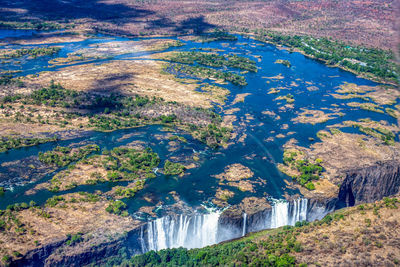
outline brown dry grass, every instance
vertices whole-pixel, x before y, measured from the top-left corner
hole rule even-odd
[[[247,167],[241,164],[235,163],[237,164],[232,164],[226,167],[224,173],[219,174],[214,176],[220,180],[221,185],[225,183],[226,181],[229,186],[237,187],[239,190],[243,191],[247,191],[254,192],[253,184],[254,182],[246,179],[253,177],[254,173]]]
[[[17,251],[23,254],[32,249],[39,246],[43,246],[66,238],[67,234],[75,234],[79,232],[85,233],[97,231],[100,229],[105,233],[116,234],[132,229],[135,225],[134,221],[129,217],[122,217],[108,213],[104,210],[108,205],[108,201],[103,199],[97,202],[85,202],[79,201],[75,203],[59,204],[54,207],[48,207],[44,208],[45,212],[50,214],[50,218],[46,218],[40,215],[40,209],[33,208],[16,212],[16,216],[28,231],[24,234],[15,234],[15,226],[8,230],[0,232],[0,256],[11,255],[13,251]],[[64,196],[67,201],[73,198],[79,199],[82,197],[78,194],[70,194]],[[38,240],[38,246],[34,243]]]
[[[59,123],[66,119],[64,114],[61,112],[70,112],[74,110],[64,108],[39,106],[33,105],[23,105],[23,109],[20,104],[13,104],[11,103],[6,105],[3,109],[0,109],[0,136],[5,136],[13,134],[34,135],[38,135],[71,130],[80,129],[82,125],[87,125],[89,118],[80,116],[71,118],[68,119],[68,125],[63,125]],[[39,122],[41,121],[46,121],[46,124]],[[25,121],[29,118],[30,121]]]
[[[94,158],[90,159],[90,164],[80,162],[76,164],[74,168],[70,170],[64,170],[53,177],[58,181],[55,185],[59,186],[59,191],[63,191],[79,185],[83,185],[87,184],[90,180],[94,180],[98,179],[107,180],[107,171],[100,165],[101,157]],[[44,189],[48,189],[52,187],[51,181],[38,184],[33,188],[27,191],[25,194],[32,194],[40,190]],[[100,177],[92,177],[92,173],[97,175]]]
[[[345,215],[344,219],[333,222],[329,225],[315,226],[306,231],[304,231],[297,236],[297,240],[302,243],[303,251],[295,254],[297,262],[301,262],[308,263],[308,266],[396,266],[393,263],[395,259],[399,260],[400,250],[400,229],[399,225],[400,219],[400,208],[389,208],[380,202],[376,204],[377,210],[374,215],[373,204],[369,204],[363,205],[364,211],[357,207],[350,208],[339,212]]]
[[[309,110],[302,108],[301,107],[302,112],[298,114],[299,115],[291,120],[297,123],[308,123],[312,124],[323,123],[329,120],[334,119],[341,115],[342,114],[337,112],[331,113],[326,113],[321,110]]]
[[[240,181],[240,180],[249,178],[253,177],[254,173],[247,167],[241,164],[236,164],[228,165],[225,169],[225,172],[221,174],[214,176],[217,178],[222,180],[233,181]]]
[[[372,165],[378,161],[383,161],[396,159],[400,160],[400,144],[398,142],[391,146],[387,145],[383,145],[380,141],[375,138],[359,134],[339,133],[331,134],[327,132],[324,132],[327,136],[322,138],[322,142],[318,142],[311,145],[310,149],[303,150],[312,158],[321,158],[323,161],[322,166],[325,168],[324,177],[334,184],[340,184],[344,176],[345,171],[350,169],[366,167]]]
[[[184,84],[170,74],[163,72],[164,64],[166,63],[143,60],[137,60],[135,61],[113,61],[99,65],[93,64],[88,64],[80,66],[71,66],[52,72],[45,72],[40,74],[39,77],[30,77],[24,80],[25,84],[29,87],[47,86],[51,80],[61,84],[64,88],[80,91],[94,91],[102,93],[121,93],[127,95],[137,94],[152,97],[160,97],[167,101],[175,101],[190,106],[211,107],[211,102],[214,101],[227,93],[224,89],[220,92],[216,87],[210,88],[210,93],[202,93],[194,91],[198,85],[194,83]]]
[[[400,91],[396,88],[380,86],[359,86],[355,84],[351,83],[344,83],[336,89],[336,93],[332,94],[335,98],[342,99],[350,99],[355,98],[370,99],[374,102],[379,105],[391,105],[395,104],[397,99],[400,98]]]

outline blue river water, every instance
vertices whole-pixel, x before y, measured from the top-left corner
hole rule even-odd
[[[287,141],[293,138],[297,140],[299,145],[307,147],[318,141],[317,132],[343,120],[357,120],[363,118],[370,118],[377,121],[384,120],[390,123],[396,123],[395,119],[386,114],[371,112],[347,106],[346,102],[363,102],[358,99],[340,100],[330,96],[344,82],[374,86],[374,82],[357,77],[353,74],[337,68],[330,68],[318,61],[306,57],[299,53],[292,53],[274,46],[239,36],[237,41],[218,41],[207,43],[200,43],[182,40],[184,46],[170,48],[166,51],[190,51],[202,49],[215,49],[221,54],[235,54],[253,59],[257,62],[258,71],[243,74],[249,84],[243,87],[230,84],[218,85],[229,89],[230,93],[224,107],[215,106],[216,111],[222,115],[225,109],[238,109],[234,125],[239,137],[245,136],[244,141],[239,142],[237,137],[228,148],[211,149],[184,133],[179,133],[189,141],[185,144],[181,144],[177,150],[171,151],[167,140],[158,138],[166,133],[161,126],[150,126],[110,132],[90,132],[78,138],[44,144],[37,146],[13,150],[0,155],[0,173],[6,173],[10,171],[8,163],[32,157],[37,157],[38,152],[51,150],[58,145],[69,145],[81,142],[98,144],[103,149],[109,149],[139,140],[144,142],[160,155],[161,161],[160,168],[166,159],[173,157],[183,158],[191,156],[194,151],[199,153],[198,167],[188,170],[184,177],[169,177],[159,174],[155,178],[148,181],[144,190],[140,191],[133,199],[126,200],[130,212],[134,213],[142,206],[150,206],[156,203],[172,204],[170,192],[175,191],[183,201],[192,206],[197,206],[213,197],[218,187],[226,188],[234,192],[235,196],[228,201],[232,204],[238,203],[246,196],[266,196],[279,199],[285,194],[299,194],[297,190],[289,189],[284,180],[289,178],[277,169],[276,164],[282,162],[283,146]],[[98,37],[78,42],[62,43],[55,44],[62,49],[57,55],[33,59],[25,58],[2,63],[0,69],[21,71],[15,75],[35,74],[44,71],[53,71],[63,69],[64,65],[50,66],[49,60],[58,57],[65,57],[69,54],[97,43],[134,40],[138,39]],[[223,172],[225,167],[235,163],[240,163],[250,168],[254,173],[254,179],[263,182],[254,184],[256,192],[242,192],[236,188],[220,185],[214,176]],[[38,184],[51,178],[59,169],[32,183],[14,184],[0,199],[0,209],[4,209],[8,204],[33,200],[40,204],[56,193],[43,190],[29,196],[24,193]],[[317,110],[323,109],[328,114],[338,107],[344,115],[328,122],[313,125],[309,124],[294,123],[292,120],[302,108]],[[94,59],[88,63],[102,63],[112,60],[125,60],[150,59],[146,56],[153,52],[141,52],[120,55],[105,59]],[[94,192],[95,190],[108,191],[117,183],[105,183],[98,185],[84,185],[58,194],[80,191]],[[274,100],[279,95],[285,95],[291,93],[295,99],[293,108],[285,108],[285,100]],[[18,37],[20,32],[0,32],[0,37]],[[233,102],[237,94],[250,94],[241,102]],[[291,61],[291,68],[274,62],[278,59]],[[269,88],[283,88],[279,94],[268,94]],[[0,48],[14,48],[27,47],[22,45],[7,45]],[[265,111],[274,112],[280,119],[269,116]],[[358,130],[344,127],[343,131],[353,132]],[[318,90],[307,90],[311,85]],[[238,73],[238,69],[227,69]],[[272,78],[279,75],[282,79]],[[148,202],[149,197],[153,203]]]

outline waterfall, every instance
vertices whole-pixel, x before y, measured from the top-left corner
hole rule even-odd
[[[182,247],[190,249],[203,247],[227,240],[244,236],[247,232],[271,228],[275,228],[287,225],[295,225],[296,222],[306,220],[311,215],[307,214],[308,206],[308,200],[300,198],[289,202],[285,200],[275,200],[272,208],[262,213],[262,216],[255,220],[254,215],[249,217],[247,213],[243,213],[243,218],[235,221],[220,220],[221,211],[210,210],[208,214],[203,214],[197,213],[189,215],[168,215],[147,223],[147,232],[141,229],[140,245],[142,246],[142,251],[159,250],[169,248],[175,248]]]
[[[242,235],[243,237],[246,233],[246,227],[247,219],[247,215],[245,212],[243,215],[243,228]]]
[[[169,248],[185,247],[186,248],[198,248],[217,243],[217,236],[219,216],[221,212],[218,211],[207,214],[183,215],[174,216],[169,215],[147,223],[147,236],[148,250],[159,250]]]
[[[139,239],[141,247],[142,253],[145,253],[147,251],[144,238],[143,231],[143,226],[144,228],[143,224],[140,228],[140,237]]]
[[[298,221],[302,221],[307,219],[307,208],[308,200],[300,198],[293,201],[294,202],[289,202],[281,200],[276,201],[272,208],[272,212],[270,220],[271,220],[271,228],[276,228],[287,225],[294,225]]]

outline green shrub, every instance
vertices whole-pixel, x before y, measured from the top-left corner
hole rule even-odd
[[[106,211],[113,214],[120,215],[122,214],[123,210],[125,210],[127,207],[127,205],[123,202],[119,200],[115,200],[117,201],[113,201],[107,206]]]
[[[83,241],[82,233],[76,233],[78,234],[70,235],[72,234],[67,235],[68,240],[66,242],[67,245],[70,246],[74,245],[75,244],[79,243]]]
[[[178,175],[183,174],[186,168],[185,166],[179,163],[174,163],[168,160],[165,161],[164,170],[164,174],[167,175]]]

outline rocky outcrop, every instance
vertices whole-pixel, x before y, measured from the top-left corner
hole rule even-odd
[[[330,212],[334,211],[336,206],[337,199],[335,198],[324,198],[326,199],[320,198],[310,198],[312,199],[308,199],[307,216],[307,221],[312,221],[321,219]]]
[[[67,240],[68,239],[58,239],[60,240],[55,240],[49,244],[32,250],[25,254],[24,257],[11,263],[10,266],[44,266],[44,263],[47,257],[48,257],[57,249],[64,244]]]
[[[387,161],[385,162],[380,162],[375,165],[369,167],[348,171],[339,191],[337,207],[351,206],[367,202],[372,202],[380,200],[384,197],[396,194],[400,189],[400,161]]]
[[[90,264],[94,262],[99,263],[110,257],[117,256],[120,251],[124,251],[129,256],[141,253],[140,236],[140,227],[125,233],[114,236],[112,236],[100,233],[89,233],[92,237],[87,241],[73,245],[67,244],[68,239],[56,240],[48,245],[29,251],[23,258],[13,261],[10,266],[81,266]]]

